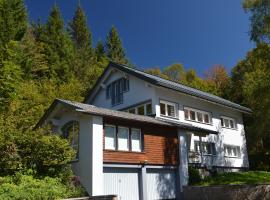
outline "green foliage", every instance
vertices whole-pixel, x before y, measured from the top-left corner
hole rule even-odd
[[[23,36],[26,30],[27,26],[27,15],[25,6],[23,0],[1,0],[0,3],[0,33],[0,51],[4,50],[6,45],[11,40],[20,41]]]
[[[270,0],[244,0],[243,5],[244,9],[252,14],[250,19],[251,23],[250,39],[258,43],[263,42],[270,44]]]
[[[72,22],[69,23],[69,27],[68,29],[77,48],[84,48],[90,50],[91,48],[92,42],[92,38],[91,33],[88,26],[87,25],[87,20],[84,12],[81,6],[79,5],[76,10],[75,12],[75,16],[73,18]]]
[[[122,43],[116,28],[113,26],[110,31],[108,35],[107,34],[106,47],[106,51],[108,58],[115,62],[123,64],[127,64],[128,62],[127,58],[126,57],[125,51],[122,45]]]
[[[38,41],[44,43],[44,53],[46,56],[50,71],[50,77],[56,80],[61,82],[66,81],[72,76],[71,71],[70,61],[72,60],[74,52],[73,53],[72,43],[71,39],[67,33],[64,28],[64,22],[61,15],[60,9],[55,5],[52,9],[46,24],[44,32],[41,35]]]
[[[17,57],[18,49],[18,42],[14,41],[10,41],[7,46],[6,51],[7,49],[7,53],[5,59],[0,65],[0,111],[6,110],[7,106],[9,105],[10,101],[16,97],[17,93],[17,89],[22,78],[22,71],[20,66],[18,62],[18,55]]]
[[[198,169],[195,169],[194,167],[190,167],[188,168],[189,172],[188,170],[189,174],[189,184],[191,185],[200,183],[202,180],[201,176]]]
[[[212,177],[208,177],[198,184],[195,185],[205,185],[203,186],[212,185],[217,185],[236,184],[269,184],[270,182],[270,172],[260,171],[251,171],[247,172],[237,172],[221,173],[216,175]]]
[[[61,199],[70,197],[74,197],[85,194],[84,193],[81,187],[76,187],[72,184],[68,185],[63,184],[59,178],[46,177],[39,179],[29,175],[16,174],[15,176],[0,177],[0,199],[11,200],[22,200],[20,199],[29,200],[50,200]]]
[[[72,161],[75,156],[75,154],[73,150],[70,146],[67,140],[63,139],[56,135],[45,135],[40,131],[28,131],[23,133],[17,132],[1,133],[0,138],[1,143],[0,147],[1,151],[0,164],[0,172],[3,174],[12,174],[17,171],[32,169],[37,172],[37,174],[44,176],[48,176],[55,177],[62,173],[64,179],[66,174],[70,175],[68,170],[70,161]]]
[[[179,82],[183,80],[185,75],[185,73],[184,68],[182,64],[176,63],[164,68],[163,73],[168,76],[170,80],[177,81]]]
[[[262,170],[266,169],[270,169],[270,163],[269,159],[270,149],[270,144],[269,139],[270,131],[269,133],[270,127],[269,123],[270,117],[270,84],[269,80],[270,74],[270,56],[270,46],[266,44],[259,44],[257,47],[247,54],[247,57],[243,61],[239,62],[237,66],[233,68],[232,75],[232,99],[249,107],[252,108],[253,112],[251,116],[246,116],[245,120],[246,122],[246,132],[248,148],[249,152],[250,164],[253,169],[258,169]]]
[[[218,65],[214,66],[207,71],[206,74],[206,78],[204,79],[200,78],[193,69],[185,70],[182,64],[174,64],[167,67],[165,67],[161,72],[160,68],[153,68],[145,70],[145,72],[158,76],[165,79],[171,80],[175,82],[178,82],[191,87],[207,92],[223,97],[228,97],[228,92],[230,88],[230,78],[224,66]]]

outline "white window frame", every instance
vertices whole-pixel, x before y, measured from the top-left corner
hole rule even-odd
[[[119,151],[129,151],[130,149],[130,141],[129,143],[130,139],[130,138],[129,134],[130,135],[129,131],[129,127],[122,126],[118,126],[117,131],[117,144],[118,142],[117,149]],[[119,128],[122,129],[120,128],[127,129],[128,130],[127,139],[127,149],[119,149],[119,136],[118,138],[119,132]]]
[[[224,156],[228,158],[241,158],[241,150],[240,146],[227,144],[224,144]],[[236,153],[239,154],[235,156],[229,155],[227,153],[226,148],[228,148],[228,147],[233,149],[234,148],[236,149]]]
[[[236,120],[233,118],[225,116],[221,116],[220,119],[221,120],[223,120],[223,124],[222,126],[222,121],[219,123],[221,123],[221,127],[224,128],[237,130],[237,127]],[[229,124],[229,127],[226,127],[224,121],[224,120],[228,120]],[[234,124],[234,126],[232,129],[230,122],[230,120],[232,120]]]
[[[117,140],[116,135],[116,131],[117,133],[116,126],[115,125],[105,124],[104,129],[104,149],[109,150],[116,150],[116,138]],[[114,129],[114,148],[106,148],[106,127],[113,127]]]
[[[128,113],[132,113],[128,111],[131,111],[129,110],[135,109],[135,114],[139,115],[138,114],[138,108],[144,106],[144,115],[147,116],[153,114],[152,103],[150,102],[142,104],[141,104],[134,107],[132,107],[126,110]],[[147,114],[147,105],[151,105],[152,113]]]
[[[214,154],[215,151],[217,151],[212,148],[216,148],[216,144],[212,142],[206,142],[202,141],[202,142],[195,140],[194,143],[194,151],[196,152],[203,155],[208,156],[214,156],[217,154]],[[208,153],[204,153],[204,151],[202,148],[202,153],[200,148],[202,146],[204,149],[204,145],[210,145],[210,151],[212,152]],[[199,151],[197,152],[196,149],[196,144],[200,145],[198,146],[199,150],[198,148]],[[212,145],[213,143],[214,145],[214,146]]]
[[[130,151],[133,152],[142,152],[143,151],[142,144],[142,134],[141,129],[135,128],[131,128],[130,145],[131,143]],[[140,150],[133,150],[132,141],[132,134],[133,130],[139,131],[140,135],[139,133],[140,137],[139,139],[140,145]]]
[[[164,104],[165,106],[165,115],[163,114],[161,114],[161,106],[160,109],[160,116],[173,118],[177,118],[177,113],[176,106],[177,108],[176,103],[171,102],[163,100],[160,100],[159,107],[160,105],[160,104]],[[174,108],[174,116],[172,116],[168,115],[168,105],[173,106]]]
[[[201,110],[188,107],[184,107],[184,119],[188,121],[191,121],[204,124],[211,125],[212,123],[212,117],[210,112],[204,111]],[[195,113],[195,120],[191,119],[190,116],[190,111],[196,112]],[[204,121],[200,122],[202,121],[198,121],[198,113],[202,113],[203,114],[202,116],[202,120]],[[205,122],[204,115],[208,115],[209,123]],[[185,118],[185,110],[188,110],[188,119]]]

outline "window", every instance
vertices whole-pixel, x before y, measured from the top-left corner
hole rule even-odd
[[[141,115],[151,115],[152,113],[152,104],[150,103],[145,103],[147,104],[142,104],[137,106],[133,108],[130,108],[127,110],[129,113]]]
[[[125,78],[121,78],[113,82],[108,85],[107,84],[106,91],[106,99],[111,99],[111,103],[113,107],[114,106],[123,103],[123,93],[128,92],[129,90],[129,80]]]
[[[146,115],[151,115],[152,113],[152,104],[146,104]]]
[[[241,157],[240,147],[238,146],[228,145],[224,145],[224,150],[226,158],[227,157]]]
[[[142,151],[141,138],[141,133],[140,129],[133,129],[132,127],[131,132],[131,150],[133,151],[140,152]]]
[[[117,133],[118,139],[118,150],[122,150],[127,151],[129,150],[129,128],[123,127],[118,127],[118,135]]]
[[[115,140],[116,132],[116,128],[115,126],[107,125],[105,127],[105,149],[109,149],[114,150],[116,149],[116,144]]]
[[[202,147],[202,151],[204,155],[215,155],[216,153],[215,148],[215,144],[210,142],[203,142],[201,143]],[[200,150],[200,142],[198,141],[194,141],[194,150],[198,153],[202,152]]]
[[[184,116],[186,120],[196,121],[196,122],[208,124],[212,123],[210,121],[210,113],[203,111],[199,110],[186,107],[185,109],[184,107]]]
[[[136,112],[135,108],[131,108],[133,109],[129,109],[128,112],[134,114],[136,114]]]
[[[109,125],[105,125],[104,129],[105,131],[105,143],[104,148],[108,150],[112,150],[127,151],[142,152],[141,131],[142,130],[138,129],[120,126]],[[116,143],[116,139],[117,137],[117,141]],[[130,132],[131,129],[131,134]]]
[[[232,118],[227,117],[223,116],[221,118],[221,125],[223,128],[227,128],[236,129],[236,124],[234,119]]]
[[[160,114],[164,116],[173,117],[175,118],[176,116],[176,104],[174,103],[169,102],[165,101],[160,101]]]
[[[145,109],[143,104],[142,106],[140,106],[137,108],[139,116],[140,115],[145,115]]]
[[[72,122],[69,122],[65,125],[64,126],[62,130],[64,138],[66,138],[69,142],[71,146],[75,151],[76,153],[76,159],[78,159],[79,143],[79,122],[75,121],[70,121]]]

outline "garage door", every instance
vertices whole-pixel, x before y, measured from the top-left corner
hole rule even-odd
[[[149,200],[164,199],[175,199],[176,197],[176,175],[175,170],[169,169],[147,169],[147,196]]]
[[[110,195],[114,194],[118,196],[118,200],[139,200],[139,173],[138,169],[134,169],[116,168],[104,168],[104,189],[105,195]]]

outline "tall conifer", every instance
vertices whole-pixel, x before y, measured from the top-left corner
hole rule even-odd
[[[119,63],[126,64],[128,63],[128,61],[126,57],[125,51],[122,45],[122,43],[116,28],[113,26],[110,31],[108,35],[107,34],[106,47],[106,51],[108,58],[114,61]]]

